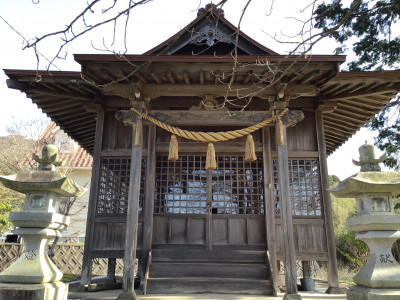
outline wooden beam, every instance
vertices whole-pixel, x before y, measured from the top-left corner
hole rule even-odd
[[[246,77],[243,82],[243,83],[241,84],[246,85],[248,84],[250,80],[253,75],[253,71],[251,69],[249,72],[248,70]]]
[[[306,83],[312,79],[313,78],[321,72],[319,71],[321,70],[317,69],[315,70],[314,70],[305,75],[302,79],[298,80],[297,83],[300,84]]]
[[[334,112],[336,114],[342,115],[341,116],[349,118],[350,120],[353,119],[353,120],[356,119],[367,120],[373,116],[373,114],[361,113],[356,112],[349,109],[345,108],[339,104]],[[363,121],[362,123],[364,123]]]
[[[186,82],[186,85],[190,85],[190,77],[188,73],[188,72],[185,71],[183,74],[185,82]]]
[[[39,83],[34,86],[31,86],[27,83],[23,83],[13,79],[6,80],[8,88],[20,90],[22,92],[26,93],[31,98],[35,98],[38,96],[51,96],[64,97],[70,99],[74,99],[88,101],[93,101],[93,97],[87,94],[85,95],[78,95],[72,91],[65,88],[65,87],[61,88],[61,85],[57,86],[58,90],[50,89],[42,85],[41,89],[38,87],[42,84]],[[30,96],[34,94],[36,96]]]
[[[328,82],[335,77],[336,77],[339,72],[339,65],[338,63],[335,70],[329,70],[322,76],[320,76],[321,79],[314,83],[318,86],[322,86]]]
[[[394,83],[396,84],[385,85],[382,87],[380,86],[369,89],[368,88],[364,90],[359,89],[357,92],[349,93],[346,92],[340,93],[336,95],[330,96],[328,95],[326,99],[331,100],[329,99],[334,99],[336,100],[352,98],[359,97],[372,96],[378,94],[390,92],[396,93],[396,92],[400,91],[400,83]]]
[[[67,128],[70,129],[80,128],[84,126],[85,127],[91,126],[92,125],[96,125],[96,117],[92,117],[94,118],[86,119],[88,118],[82,119],[81,118],[77,124],[77,122],[73,120],[68,122],[63,122],[62,125],[66,125],[64,129],[64,127],[61,127],[63,130]]]
[[[278,98],[281,99],[285,97],[285,92],[287,85],[287,83],[283,83],[281,82],[278,87],[277,94]]]
[[[339,93],[343,93],[344,91],[347,93],[347,91],[345,91],[346,90],[352,87],[353,84],[352,83],[349,83],[342,85],[337,89],[333,92],[326,96],[329,98],[329,97],[333,97],[334,95],[338,95]]]
[[[42,110],[46,111],[46,113],[50,113],[57,112],[61,110],[62,111],[66,109],[75,108],[80,108],[82,107],[80,103],[75,101],[73,102],[59,104],[61,103],[56,104],[58,105],[53,105],[49,106],[41,104],[41,106],[40,106]]]
[[[214,80],[214,85],[217,86],[220,82],[220,80],[221,76],[219,71],[215,71],[217,72],[213,72],[215,77]]]
[[[214,144],[216,154],[217,153],[240,153],[244,151],[245,147],[244,142],[223,142],[219,143]],[[192,141],[188,142],[179,142],[179,153],[196,153],[200,152],[207,153],[207,142],[195,142]],[[169,147],[169,142],[157,142],[157,152],[164,152],[168,153]],[[255,143],[255,152],[262,152],[262,145],[259,143]]]
[[[325,139],[326,144],[331,143],[333,145],[340,145],[342,144],[341,141],[339,141],[328,136],[326,136]],[[348,138],[344,140],[344,142],[347,141]]]
[[[263,148],[263,165],[264,179],[265,207],[266,229],[267,250],[269,251],[271,267],[273,275],[273,284],[276,285],[278,278],[278,263],[276,255],[275,219],[275,210],[274,203],[275,205],[274,188],[273,165],[271,155],[271,145],[270,128],[265,128],[265,126],[262,130]]]
[[[148,267],[149,261],[149,254],[151,250],[152,242],[153,223],[154,203],[155,178],[156,160],[155,150],[156,138],[156,126],[152,124],[149,125],[148,138],[148,153],[146,163],[146,172],[144,208],[143,234],[142,249],[142,274],[141,278],[142,278],[140,286],[142,291],[145,292],[144,289],[147,279],[144,275]]]
[[[82,135],[86,134],[93,135],[93,128],[87,127],[82,127],[84,128],[80,128],[74,131],[74,134],[77,135]]]
[[[86,110],[82,110],[78,112],[76,111],[78,110],[70,110],[66,111],[56,112],[51,113],[51,117],[58,118],[68,119],[72,119],[76,121],[77,118],[87,116],[88,112]],[[44,109],[42,110],[46,113],[47,111]]]
[[[342,134],[349,135],[349,134],[352,135],[353,133],[354,132],[344,130],[335,126],[331,127],[333,126],[329,125],[325,122],[324,128],[328,129],[330,131],[336,131]]]
[[[337,83],[326,87],[324,87],[320,89],[321,93],[322,94],[326,94],[338,88],[339,86],[340,88],[340,84]]]
[[[142,137],[140,137],[140,145],[135,147],[136,126],[142,126],[141,122],[137,123],[138,116],[136,122],[132,124],[132,147],[131,158],[130,175],[129,188],[128,203],[127,216],[125,240],[124,262],[123,273],[123,281],[122,290],[117,299],[137,299],[134,289],[136,252],[137,248],[137,237],[138,223],[139,205],[140,187],[142,151]],[[138,131],[142,133],[142,130]]]
[[[94,221],[96,213],[96,207],[98,196],[98,190],[100,174],[101,162],[101,152],[103,136],[104,122],[104,111],[99,110],[97,114],[96,130],[94,147],[95,147],[93,158],[93,163],[91,181],[90,189],[86,227],[85,242],[83,258],[81,279],[80,286],[80,290],[85,290],[87,285],[90,284],[91,279],[92,257],[93,239],[94,225]]]
[[[170,83],[174,85],[176,82],[173,74],[171,71],[167,73],[167,77],[169,78],[170,82]]]
[[[286,134],[286,126],[282,124],[283,144],[280,144],[280,138],[281,131],[279,130],[279,126],[275,126],[275,133],[277,149],[278,175],[279,192],[281,209],[280,217],[281,221],[282,234],[284,258],[284,267],[286,291],[286,295],[291,295],[286,298],[294,299],[297,298],[297,278],[296,259],[294,242],[292,218],[292,210],[290,190],[290,183],[288,159],[288,154]]]
[[[363,126],[364,124],[364,122],[357,120],[353,119],[355,118],[341,116],[340,114],[331,113],[323,115],[325,119],[325,117],[328,119],[334,122],[335,123],[341,123],[347,125],[345,126],[350,126],[357,129]]]
[[[182,84],[145,84],[143,87],[143,94],[153,99],[163,96],[194,96],[203,97],[208,94],[215,97],[226,96],[237,96],[241,97],[250,96],[256,96],[267,99],[269,95],[274,97],[277,93],[277,89],[275,86],[257,85],[232,85],[230,89],[229,89],[228,85],[218,84],[220,85]],[[288,84],[285,89],[285,96],[290,96],[291,99],[301,97],[299,96],[310,97],[318,96],[318,90],[316,85],[312,84],[303,84],[299,85],[295,84]],[[114,84],[109,86],[104,87],[103,91],[105,95],[118,95],[127,98],[132,94],[132,87],[128,84]]]
[[[142,82],[138,81],[140,82],[133,83],[131,84],[134,92],[135,99],[141,99],[143,98],[142,87],[143,86]]]
[[[365,84],[367,83],[363,82],[361,83],[360,83],[354,86],[348,90],[346,92],[350,94],[351,93],[355,92],[360,89],[365,87],[367,85]]]
[[[150,74],[157,83],[160,84],[162,83],[162,81],[159,76],[156,72],[157,71],[152,70],[150,73]]]
[[[325,136],[331,138],[329,139],[338,143],[339,143],[343,140],[343,136],[339,134],[335,134],[334,132],[328,133],[330,132],[325,132]]]
[[[367,101],[362,101],[366,98],[361,98],[361,99],[354,100],[356,99],[346,99],[340,100],[341,105],[342,104],[345,104],[351,106],[351,107],[356,106],[369,109],[375,111],[381,109],[382,105],[383,104],[379,104],[373,103],[375,104],[367,103],[365,102]]]
[[[145,84],[149,83],[148,82],[143,76],[144,75],[139,72],[136,72],[135,74],[135,78],[136,76],[140,81],[141,82]]]
[[[199,76],[200,84],[203,85],[204,85],[204,72],[200,72]]]
[[[31,98],[36,98],[39,96],[50,96],[60,98],[60,97],[64,97],[68,99],[72,99],[84,101],[93,101],[93,99],[92,95],[78,95],[74,93],[71,91],[67,92],[63,91],[48,91],[41,89],[36,89],[30,88],[25,90],[21,88],[21,91],[26,93]]]
[[[211,111],[201,110],[197,111],[193,110],[189,111],[185,111],[179,110],[175,111],[159,110],[161,111],[155,110],[149,112],[149,115],[160,121],[170,125],[179,126],[193,126],[198,125],[202,126],[215,125],[238,126],[244,127],[264,121],[272,116],[271,112],[261,111],[245,111],[233,113],[230,116],[227,111]]]
[[[326,293],[340,293],[338,276],[336,252],[333,222],[333,217],[329,188],[329,184],[326,149],[325,142],[325,135],[323,125],[323,115],[320,113],[316,113],[316,123],[319,157],[320,174],[321,178],[322,200],[324,209],[325,225],[328,254],[328,281],[329,287]]]
[[[373,109],[371,109],[365,106],[361,106],[354,104],[348,104],[342,101],[341,100],[338,104],[337,108],[340,110],[341,109],[350,112],[354,111],[358,114],[361,115],[365,114],[364,115],[367,119],[370,116],[375,114],[377,110],[377,108]]]
[[[367,102],[371,104],[371,105],[375,105],[379,107],[381,107],[388,102],[387,99],[388,98],[381,95],[373,95],[375,96],[370,96],[360,97],[353,99],[345,99],[348,100],[357,101]]]
[[[329,122],[332,126],[341,128],[345,130],[356,131],[361,127],[359,125],[354,123],[344,122],[343,120],[337,119],[335,115],[331,114],[324,114],[324,121]]]

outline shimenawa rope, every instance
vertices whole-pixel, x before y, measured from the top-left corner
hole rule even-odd
[[[174,127],[159,121],[152,117],[132,107],[131,110],[138,114],[141,119],[145,119],[149,121],[163,129],[173,134],[184,138],[196,141],[207,142],[214,142],[225,141],[242,137],[247,135],[265,126],[270,123],[278,120],[278,125],[281,126],[281,122],[279,122],[281,118],[288,110],[288,108],[284,109],[279,115],[275,116],[275,115],[261,122],[245,128],[232,131],[222,132],[199,132],[184,130],[177,127]]]

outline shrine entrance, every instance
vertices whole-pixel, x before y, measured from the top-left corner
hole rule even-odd
[[[147,282],[143,289],[148,293],[177,293],[183,290],[195,293],[210,291],[224,293],[238,293],[244,290],[248,293],[275,295],[266,243],[265,208],[263,162],[260,156],[255,162],[246,162],[242,153],[216,153],[216,170],[206,170],[206,157],[203,153],[181,153],[177,161],[169,161],[167,153],[156,155],[153,227],[153,237]]]
[[[201,245],[210,250],[215,246],[230,245],[266,245],[265,225],[264,184],[262,159],[260,158],[253,162],[245,162],[243,154],[216,154],[217,168],[214,170],[206,170],[206,156],[195,154],[182,154],[177,161],[168,161],[168,155],[158,155],[156,159],[156,172],[154,218],[153,245],[178,244]]]

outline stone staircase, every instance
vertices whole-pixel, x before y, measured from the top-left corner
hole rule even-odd
[[[182,293],[214,293],[275,295],[275,291],[272,280],[271,272],[265,250],[251,248],[235,249],[221,247],[214,247],[212,251],[201,249],[189,249],[177,246],[171,246],[152,249],[152,259],[149,266],[149,272],[147,282],[147,293],[151,294]]]

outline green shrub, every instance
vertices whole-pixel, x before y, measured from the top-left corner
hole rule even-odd
[[[353,198],[337,198],[331,194],[333,218],[338,264],[357,270],[361,268],[366,262],[369,256],[369,248],[363,241],[355,239],[356,233],[349,228],[346,223],[348,218],[356,215],[356,200]],[[336,176],[329,176],[331,187],[337,185],[340,179]]]

